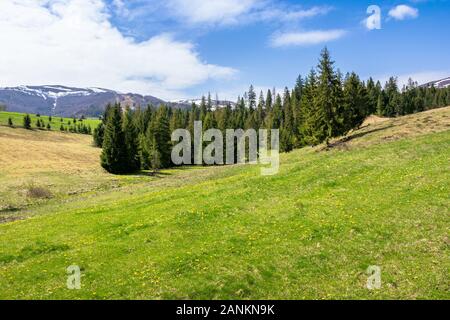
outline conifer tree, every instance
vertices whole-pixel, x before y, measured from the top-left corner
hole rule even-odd
[[[396,116],[395,115],[398,109],[398,105],[399,101],[398,97],[399,93],[397,83],[397,79],[393,77],[391,77],[388,81],[385,86],[386,102],[385,104],[384,115],[390,117]]]
[[[145,134],[149,125],[150,125],[152,119],[155,111],[153,106],[151,105],[149,105],[144,111],[143,121],[145,125],[144,126],[144,131],[141,133]]]
[[[255,93],[253,85],[251,85],[249,89],[248,96],[248,107],[251,113],[252,112],[256,109],[256,93]]]
[[[184,128],[182,111],[178,109],[176,109],[173,113],[170,119],[170,132],[172,132],[178,129],[180,129]]]
[[[316,101],[317,93],[317,75],[314,69],[311,70],[307,78],[306,78],[300,103],[300,118],[299,131],[301,135],[301,144],[314,145],[318,144],[320,141],[315,135],[317,122],[316,124],[315,119],[317,109],[317,105]]]
[[[267,128],[272,129],[278,129],[281,127],[283,118],[282,101],[282,100],[279,94],[277,94],[276,97],[273,107],[269,116],[269,123],[267,127]]]
[[[205,96],[202,96],[201,102],[200,105],[200,121],[202,121],[203,122],[205,118],[208,111],[207,108],[207,104]]]
[[[210,129],[215,129],[217,126],[217,124],[214,118],[213,113],[208,113],[205,118],[203,125],[203,131],[206,131]]]
[[[103,145],[103,148],[101,156],[101,164],[104,169],[113,174],[124,174],[130,172],[127,166],[128,151],[125,142],[125,136],[122,125],[122,111],[120,104],[116,104],[109,112],[106,123]]]
[[[295,98],[297,101],[301,101],[301,98],[304,85],[304,81],[301,75],[299,75],[296,81],[296,84],[294,90]]]
[[[157,133],[158,149],[160,153],[161,159],[161,166],[164,168],[170,167],[171,163],[171,135],[169,121],[167,113],[168,110],[166,106],[162,106],[156,116],[157,126],[158,124]]]
[[[138,131],[133,120],[133,115],[131,110],[128,106],[123,117],[123,128],[125,135],[125,145],[127,149],[127,162],[128,172],[134,172],[139,170],[141,166],[140,162],[139,153],[139,148]]]
[[[267,113],[271,112],[272,108],[273,101],[272,96],[272,92],[271,94],[270,88],[267,92],[266,101],[265,99],[266,113]]]
[[[153,171],[154,174],[158,172],[162,165],[161,162],[161,156],[156,139],[156,136],[153,136],[153,138],[151,142],[151,148],[149,152],[150,160],[150,166]]]
[[[283,99],[283,103],[282,108],[283,112],[283,117],[281,125],[280,140],[280,149],[284,152],[288,152],[292,151],[294,142],[294,127],[293,112],[291,102],[291,94],[288,88],[285,88]]]
[[[257,130],[263,127],[264,120],[265,116],[265,103],[263,93],[261,90],[260,94],[257,107],[256,115],[255,119],[256,117],[257,128],[254,128]]]
[[[235,117],[233,122],[234,128],[238,129],[242,129],[245,127],[246,115],[246,111],[245,102],[244,98],[240,98],[239,96],[235,113]]]
[[[222,131],[223,135],[224,133],[225,135],[226,129],[231,128],[230,119],[232,112],[231,105],[228,103],[223,109],[219,110],[219,112],[217,122],[218,129]]]
[[[341,124],[342,126],[344,114],[341,109],[342,105],[341,96],[342,98],[341,87],[338,76],[333,67],[334,63],[331,59],[330,54],[326,47],[322,52],[318,67],[319,75],[318,74],[319,84],[317,90],[317,111],[315,116],[315,120],[317,123],[315,130],[314,135],[320,142],[324,141],[328,143],[331,138],[337,136],[342,133]]]
[[[102,147],[103,143],[105,127],[105,124],[102,122],[98,124],[97,128],[94,129],[93,138],[95,147]],[[63,127],[62,124],[61,127]]]
[[[372,78],[369,78],[369,79],[366,86],[367,90],[367,94],[368,104],[367,108],[368,108],[367,112],[368,114],[372,114],[376,113],[377,107],[378,97],[380,93],[377,86]]]
[[[292,114],[292,132],[294,136],[294,140],[297,140],[298,132],[298,120],[300,117],[300,108],[299,104],[297,100],[297,96],[295,93],[295,89],[291,91],[290,106],[290,107]]]
[[[352,129],[357,128],[362,124],[368,112],[368,101],[367,92],[364,86],[361,82],[358,76],[353,72],[347,76],[344,85],[344,101],[345,121],[343,125],[343,133],[346,133]]]
[[[167,114],[169,112],[165,106],[160,106],[152,120],[147,130],[144,147],[146,150],[150,158],[150,162],[151,162],[155,153],[155,148],[158,152],[160,165],[161,168],[168,168],[171,164],[171,137],[170,126]]]
[[[385,116],[385,110],[384,99],[384,95],[382,91],[378,96],[377,103],[377,115],[380,116]]]

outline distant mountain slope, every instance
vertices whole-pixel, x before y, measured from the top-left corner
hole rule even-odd
[[[80,115],[95,116],[100,115],[103,111],[106,104],[117,102],[134,107],[139,105],[144,106],[151,104],[157,106],[165,102],[155,97],[129,93],[124,94],[111,90],[99,88],[76,88],[57,85],[46,85],[44,86],[24,86],[0,88],[0,104],[6,104],[8,111],[34,113],[39,113],[60,116],[76,116]]]
[[[202,102],[202,99],[187,99],[185,100],[174,100],[169,103],[170,104],[181,107],[182,106],[187,107],[191,107],[194,102],[198,107]],[[219,108],[223,108],[229,105],[233,108],[237,105],[235,104],[237,103],[226,100],[214,100],[213,102],[212,100],[213,109]]]
[[[450,77],[439,80],[430,82],[423,85],[421,86],[424,87],[429,87],[433,86],[437,88],[445,88],[450,87]]]

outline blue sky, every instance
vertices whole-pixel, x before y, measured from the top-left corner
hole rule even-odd
[[[450,75],[448,30],[450,30],[450,2],[443,0],[387,1],[329,1],[219,0],[213,1],[189,0],[38,0],[32,4],[25,0],[7,0],[0,5],[2,12],[23,16],[21,23],[0,17],[0,27],[6,31],[0,34],[0,41],[15,42],[22,50],[23,54],[0,54],[0,85],[35,84],[53,83],[83,86],[97,86],[158,96],[167,99],[195,98],[210,91],[222,98],[234,100],[252,84],[258,89],[292,87],[298,74],[307,74],[311,67],[315,66],[321,49],[327,45],[342,72],[355,71],[363,78],[373,77],[382,81],[391,75],[398,76],[401,83],[411,76],[420,83]],[[369,30],[365,22],[369,5],[378,5],[381,10],[381,29]],[[7,66],[20,63],[26,65],[18,70]]]

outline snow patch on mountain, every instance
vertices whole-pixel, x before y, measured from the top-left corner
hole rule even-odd
[[[423,85],[421,86],[424,87],[429,87],[433,86],[436,88],[446,88],[450,87],[450,77],[449,77],[447,78],[446,78],[435,81],[430,82]]]
[[[196,106],[200,106],[202,102],[202,99],[185,99],[183,100],[173,100],[169,102],[171,103],[181,105],[189,106],[190,107],[195,102]],[[236,103],[230,101],[224,100],[212,100],[211,102],[213,110],[217,108],[224,108],[228,106],[229,105],[233,108],[235,107]]]
[[[29,86],[7,87],[0,87],[0,90],[7,90],[16,91],[30,95],[37,95],[45,99],[52,98],[54,99],[66,96],[86,96],[94,94],[102,93],[115,92],[110,90],[99,88],[75,88],[60,86],[44,85],[46,86]]]
[[[0,87],[0,103],[6,105],[9,111],[28,113],[36,113],[61,116],[101,116],[107,104],[114,103],[119,103],[124,107],[128,106],[133,109],[139,106],[144,107],[150,105],[157,107],[163,104],[168,104],[172,107],[177,108],[188,108],[192,105],[185,105],[167,102],[150,95],[146,95],[131,93],[123,93],[116,91],[99,87],[88,87],[82,88],[59,85],[44,85],[40,86],[32,85],[24,85],[15,87]]]
[[[76,88],[57,85],[31,86],[22,86],[15,87],[0,87],[0,90],[7,90],[24,94],[32,96],[36,96],[42,98],[46,100],[52,101],[52,112],[55,111],[58,105],[58,99],[65,97],[77,97],[88,96],[107,93],[115,93],[114,91],[96,87],[90,88]]]

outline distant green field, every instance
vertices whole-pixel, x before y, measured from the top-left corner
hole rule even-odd
[[[140,175],[114,177],[115,187],[88,191],[61,199],[52,199],[16,212],[2,212],[17,215],[24,219],[0,224],[0,299],[450,299],[449,275],[450,177],[450,107],[412,116],[375,122],[354,133],[350,138],[330,149],[324,147],[306,148],[281,155],[280,173],[274,176],[261,176],[259,166],[198,167],[166,170],[156,177]],[[66,267],[78,264],[82,273],[80,290],[68,290]],[[368,266],[379,266],[381,270],[381,288],[371,291],[366,288]],[[77,154],[91,154],[92,159],[98,159],[98,151],[81,145]],[[11,170],[9,175],[0,176],[0,182],[8,184],[20,170]],[[64,161],[58,162],[56,150],[47,166],[67,165]],[[17,156],[12,143],[6,154],[13,159]],[[74,175],[85,176],[81,162]],[[51,133],[61,140],[76,136]],[[90,182],[107,175],[99,170]],[[94,165],[90,161],[83,164],[91,171]],[[18,187],[12,187],[4,192],[15,193]],[[38,158],[46,153],[32,152]],[[49,176],[48,189],[54,187]],[[39,165],[28,170],[43,170]],[[2,161],[9,167],[17,164]],[[70,157],[74,162],[83,157]]]
[[[56,117],[52,116],[52,122],[49,121],[49,116],[41,115],[38,118],[36,114],[30,114],[32,121],[32,127],[37,128],[36,124],[38,119],[44,122],[45,127],[49,122],[51,126],[51,130],[55,131],[59,131],[62,124],[66,129],[74,124],[73,118],[68,118]],[[8,118],[11,118],[15,127],[23,127],[23,119],[25,115],[24,113],[10,112],[0,112],[0,125],[8,126]],[[92,130],[96,128],[100,121],[99,119],[88,118],[81,121],[80,123],[78,118],[76,124],[82,123],[87,126],[90,126]]]

